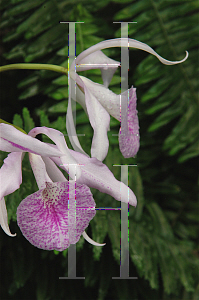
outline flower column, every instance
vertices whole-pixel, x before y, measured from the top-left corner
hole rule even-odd
[[[68,87],[69,91],[73,88],[72,87],[70,83],[70,67],[76,56],[76,43],[75,24],[78,23],[85,23],[83,22],[59,22],[62,23],[68,23],[69,25],[69,33],[68,38],[69,42],[68,47]],[[69,248],[68,249],[68,277],[59,277],[59,279],[85,279],[85,277],[76,277],[76,244],[71,244]],[[69,193],[70,196],[68,200],[69,214],[69,219],[71,223],[76,222],[76,194],[75,196]],[[69,103],[68,107],[72,112],[72,107],[74,108],[73,113],[74,124],[76,125],[76,102],[71,99],[71,94],[73,94],[73,98],[76,98],[76,91],[73,92],[75,93],[68,92],[68,99]],[[75,127],[70,127],[73,123],[68,116],[69,116],[68,112],[67,111],[66,125],[69,137],[71,141],[72,141],[71,137],[75,139],[76,132]],[[75,166],[70,164],[69,168],[74,168]],[[79,150],[76,145],[75,150]],[[69,185],[70,187],[70,183],[71,179],[69,179]],[[75,195],[76,193],[76,188],[75,190]]]
[[[120,110],[120,115],[121,129],[118,135],[125,135],[128,131],[129,124],[128,123],[128,118],[129,96],[129,92],[122,95],[123,92],[127,91],[129,87],[128,84],[129,59],[129,53],[128,30],[128,22],[121,22],[121,38],[125,38],[126,47],[122,47],[122,39],[121,42],[121,78],[124,78],[124,80],[121,80],[121,87]],[[112,279],[139,279],[136,277],[129,277],[129,230],[128,225],[129,203],[121,203],[121,226],[120,257],[120,277],[112,277]],[[128,186],[128,165],[121,165],[121,181]],[[126,197],[129,202],[129,196],[127,193]],[[123,192],[121,185],[121,193]]]

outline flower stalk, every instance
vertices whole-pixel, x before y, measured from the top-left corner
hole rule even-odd
[[[62,66],[59,66],[51,64],[46,64],[28,63],[20,63],[18,64],[11,64],[3,66],[0,67],[0,72],[2,72],[12,70],[20,69],[25,70],[25,69],[36,70],[48,70],[60,73],[65,74],[67,75],[68,69]]]

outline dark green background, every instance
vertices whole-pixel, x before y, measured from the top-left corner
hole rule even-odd
[[[85,276],[86,280],[58,280],[59,276],[67,276],[67,250],[62,253],[41,250],[34,247],[23,237],[16,223],[16,209],[21,200],[38,189],[36,185],[27,157],[23,160],[23,182],[20,189],[6,198],[6,202],[11,231],[18,234],[13,239],[0,230],[0,249],[1,253],[0,276],[1,299],[36,299],[40,300],[83,299],[161,300],[165,299],[186,300],[199,299],[198,272],[198,196],[197,180],[198,166],[198,100],[197,96],[198,42],[198,1],[156,1],[152,0],[132,1],[79,1],[51,0],[47,1],[1,0],[1,17],[0,31],[2,39],[0,46],[1,65],[24,62],[49,63],[67,66],[68,25],[59,23],[59,21],[85,21],[76,26],[77,55],[92,45],[105,39],[120,37],[120,24],[113,24],[114,21],[138,22],[129,26],[129,37],[146,43],[165,59],[172,60],[181,60],[185,54],[185,50],[189,51],[189,57],[185,63],[173,66],[165,66],[154,57],[141,50],[130,50],[129,88],[133,84],[137,89],[139,122],[140,126],[140,149],[135,159],[123,159],[120,153],[117,138],[112,137],[112,133],[118,133],[119,123],[111,118],[110,145],[105,163],[120,181],[120,170],[112,164],[138,164],[138,168],[129,168],[129,186],[136,194],[138,201],[137,209],[131,207],[129,212],[130,240],[130,276],[138,276],[138,280],[111,280],[115,276],[119,276],[120,238],[120,213],[116,211],[99,211],[91,222],[87,232],[97,242],[106,242],[106,246],[102,248],[93,247],[82,239],[77,244],[77,276]],[[1,73],[1,118],[22,127],[27,131],[36,126],[50,126],[66,134],[65,123],[65,116],[67,105],[67,78],[51,71],[26,71],[16,70]],[[84,149],[90,154],[92,129],[84,112],[77,105],[77,133],[87,133],[80,141]],[[92,190],[98,207],[118,207],[114,199],[95,190]],[[117,70],[110,87],[114,92],[119,93],[120,87],[120,70]],[[84,72],[84,76],[102,84],[99,70]],[[114,59],[120,60],[120,48],[111,48],[103,52]],[[1,153],[1,164],[7,154]],[[42,141],[49,141],[44,136]]]

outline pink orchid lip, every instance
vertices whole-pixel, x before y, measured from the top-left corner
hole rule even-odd
[[[46,250],[55,250],[62,251],[69,247],[69,245],[77,243],[89,223],[96,214],[95,210],[90,209],[90,207],[95,207],[95,202],[89,188],[85,185],[79,184],[71,181],[69,182],[61,182],[47,183],[46,188],[38,191],[25,198],[20,204],[17,209],[17,222],[23,234],[30,243],[39,248]],[[74,209],[70,207],[74,201],[75,206]]]

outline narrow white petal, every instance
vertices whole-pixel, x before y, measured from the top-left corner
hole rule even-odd
[[[8,152],[28,152],[33,153],[38,155],[49,156],[60,156],[64,155],[63,153],[58,150],[54,149],[45,143],[42,142],[37,139],[35,139],[31,136],[24,133],[23,133],[11,125],[10,125],[2,123],[0,125],[0,150]],[[34,129],[30,130],[34,132]]]
[[[133,206],[137,206],[137,201],[136,197],[131,189],[122,182],[118,181],[114,176],[112,172],[109,170],[107,166],[100,161],[95,158],[90,158],[80,153],[70,150],[71,153],[78,162],[83,165],[82,169],[82,173],[81,177],[77,181],[77,183],[84,184],[88,186],[99,190],[100,192],[108,194],[115,198],[117,200],[126,203],[128,203]],[[63,166],[60,166],[61,161],[60,158],[52,157],[52,160],[59,166],[63,169]]]
[[[0,199],[4,198],[3,197],[12,193],[19,188],[22,182],[22,172],[21,167],[23,156],[23,152],[13,152],[9,154],[8,154],[7,158],[4,159],[4,162],[0,170]],[[53,149],[53,151],[57,151],[57,149]]]
[[[92,94],[90,90],[87,86],[88,85],[84,84],[85,99],[90,122],[92,127],[94,131],[93,140],[92,138],[91,155],[92,157],[96,157],[98,160],[103,161],[105,158],[108,152],[109,142],[107,134],[107,132],[109,128],[110,121],[110,117],[108,113],[96,98],[94,94]]]
[[[89,118],[91,126],[93,127],[94,133],[92,141],[91,152],[91,156],[96,158],[102,161],[104,160],[108,152],[109,143],[108,139],[107,132],[109,128],[110,121],[110,117],[108,113],[101,104],[97,100],[94,94],[92,94],[87,86],[78,74],[71,72],[71,76],[73,76],[73,80],[77,81],[78,86],[84,90],[85,96],[85,101]],[[83,152],[81,151],[77,151],[81,153]]]
[[[120,95],[118,95],[113,92],[101,84],[96,83],[87,78],[83,76],[79,76],[89,90],[95,97],[106,110],[106,111],[116,119],[119,121],[120,119]]]
[[[29,160],[35,177],[39,190],[42,189],[44,189],[46,186],[46,182],[52,182],[52,181],[48,175],[45,164],[41,156],[30,153],[29,154]]]
[[[94,241],[87,235],[85,231],[84,231],[82,235],[83,235],[84,239],[86,240],[91,244],[95,246],[102,246],[106,245],[106,243],[102,244],[100,244]]]
[[[85,95],[80,89],[74,80],[71,77],[70,81],[71,89],[71,98],[80,104],[83,108],[88,115],[85,101]]]
[[[101,69],[101,73],[103,81],[103,84],[107,89],[109,85],[116,70],[112,68],[106,70],[105,69]]]
[[[60,170],[52,160],[51,158],[47,157],[42,157],[43,160],[45,164],[46,168],[46,170],[49,176],[53,182],[62,182],[67,181],[67,180],[63,174]]]
[[[72,86],[74,89],[74,81],[71,82],[71,78],[69,80],[69,94],[67,111],[66,118],[66,128],[68,133],[69,139],[71,143],[74,150],[84,154],[87,155],[85,151],[82,148],[79,142],[77,135],[72,112],[72,107],[71,98],[73,94],[73,99],[76,100],[75,98],[77,98],[72,91]],[[84,105],[85,100],[82,100],[82,102],[84,109],[86,109],[86,105]],[[73,75],[73,72],[71,72],[71,76]]]
[[[62,133],[59,131],[52,128],[42,127],[36,127],[32,129],[28,134],[34,137],[39,134],[41,133],[47,135],[57,146],[61,154],[61,160],[63,165],[68,172],[69,169],[69,165],[70,167],[70,174],[69,174],[73,179],[75,178],[79,178],[81,175],[81,170],[76,160],[72,157],[70,153],[64,137]],[[51,148],[54,150],[52,146]]]
[[[12,237],[16,236],[16,233],[14,234],[11,233],[9,228],[8,223],[7,211],[6,207],[5,200],[3,197],[0,201],[0,224],[2,228],[6,234]]]
[[[101,72],[104,86],[107,87],[108,87],[109,83],[110,83],[113,76],[118,67],[119,65],[120,67],[120,62],[114,60],[105,55],[102,51],[97,51],[95,52],[90,54],[80,61],[78,65],[76,65],[77,69],[76,68],[77,72],[91,69],[101,69]]]
[[[88,70],[93,69],[103,69],[105,70],[110,69],[114,69],[116,70],[119,65],[120,67],[120,62],[114,60],[105,55],[102,51],[97,51],[95,52],[94,52],[82,59],[77,65],[77,72],[80,71]]]
[[[113,47],[126,47],[127,41],[129,47],[132,48],[143,50],[156,56],[163,64],[170,65],[178,64],[184,62],[188,57],[188,51],[186,51],[186,55],[185,58],[179,61],[170,61],[163,58],[154,51],[151,47],[146,44],[139,41],[132,39],[122,38],[118,38],[116,39],[106,40],[99,43],[89,48],[81,53],[76,59],[76,64],[78,64],[86,57],[92,53],[97,51],[100,50]],[[72,65],[71,64],[71,69],[73,69],[75,65],[74,61]]]

